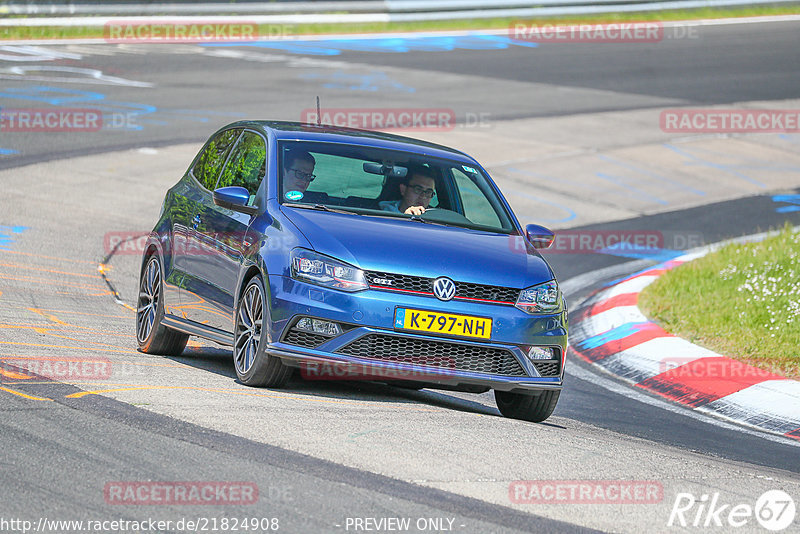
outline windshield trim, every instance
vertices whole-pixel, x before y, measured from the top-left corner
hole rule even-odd
[[[307,202],[287,199],[281,194],[277,195],[278,204],[304,209],[312,209],[377,217],[388,217],[410,219],[427,224],[494,233],[504,235],[514,235],[520,232],[517,220],[507,201],[488,174],[479,163],[465,155],[461,157],[443,157],[422,152],[401,149],[332,141],[293,139],[277,139],[277,190],[282,192],[284,179],[283,166],[284,147],[301,147],[308,152],[315,153],[314,147],[325,145],[331,149],[341,146],[343,154],[339,157],[359,159],[346,152],[363,150],[383,152],[405,156],[397,161],[429,160],[433,164],[440,166],[441,178],[445,183],[450,199],[446,205],[455,204],[447,208],[433,206],[439,209],[452,212],[466,219],[460,211],[463,207],[462,192],[455,183],[455,179],[452,175],[452,169],[468,165],[483,182],[483,187],[474,183],[483,195],[486,202],[494,211],[498,221],[498,225],[485,225],[472,222],[452,221],[444,221],[367,207],[344,205],[337,201],[348,197],[330,196],[326,191],[308,191],[309,194],[325,194],[325,199],[318,200],[313,197]],[[330,155],[337,156],[336,152],[326,151]],[[335,202],[325,202],[328,198],[337,200]],[[315,208],[315,205],[323,206],[328,209]],[[372,159],[363,159],[363,161],[377,161]]]

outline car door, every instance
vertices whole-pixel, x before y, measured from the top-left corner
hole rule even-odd
[[[198,253],[187,256],[188,265],[195,287],[193,296],[198,302],[186,307],[189,319],[229,333],[233,330],[233,308],[238,274],[243,258],[244,241],[252,216],[215,205],[210,194],[201,199],[194,221]],[[266,144],[264,138],[256,132],[246,130],[242,133],[230,154],[216,183],[216,187],[239,186],[246,188],[250,194],[250,205],[256,205],[257,193],[266,173]]]
[[[181,211],[185,213],[186,220],[182,233],[175,232],[176,267],[184,274],[181,281],[180,310],[184,318],[196,317],[195,308],[206,306],[203,278],[204,256],[208,255],[208,249],[198,229],[200,219],[199,214],[203,206],[212,201],[212,194],[225,163],[242,130],[238,128],[219,132],[209,140],[189,172],[189,179],[181,200]]]

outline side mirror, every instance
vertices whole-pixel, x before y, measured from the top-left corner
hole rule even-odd
[[[555,238],[554,232],[542,226],[534,224],[530,224],[526,226],[526,237],[535,249],[545,249],[551,246]]]
[[[213,200],[216,205],[239,212],[252,215],[258,212],[258,207],[248,205],[250,194],[246,188],[239,186],[229,186],[216,189],[213,193]]]

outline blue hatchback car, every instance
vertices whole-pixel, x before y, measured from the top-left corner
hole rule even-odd
[[[226,126],[210,138],[181,179],[166,194],[158,221],[148,239],[142,262],[136,329],[140,351],[156,354],[180,354],[192,334],[232,348],[236,376],[247,386],[281,387],[298,367],[304,379],[364,379],[413,388],[424,387],[482,393],[492,388],[501,414],[538,423],[554,411],[562,386],[567,339],[567,310],[552,269],[536,250],[551,245],[554,233],[538,225],[521,226],[490,176],[473,158],[450,148],[395,135],[290,122],[244,121]]]

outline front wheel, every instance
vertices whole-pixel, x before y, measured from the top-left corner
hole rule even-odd
[[[555,408],[560,395],[560,390],[550,390],[535,394],[531,394],[507,392],[495,390],[494,393],[497,406],[502,415],[509,418],[517,419],[534,422],[541,422],[547,419],[551,415]]]
[[[165,327],[162,323],[164,315],[162,272],[161,264],[158,255],[150,256],[141,276],[136,318],[137,342],[141,351],[149,354],[172,355],[178,355],[182,353],[188,341],[188,335]]]
[[[260,276],[254,276],[248,283],[237,305],[234,334],[233,356],[237,376],[242,383],[249,386],[282,387],[292,375],[292,369],[282,363],[280,359],[265,352],[269,341],[270,316],[266,290]]]

